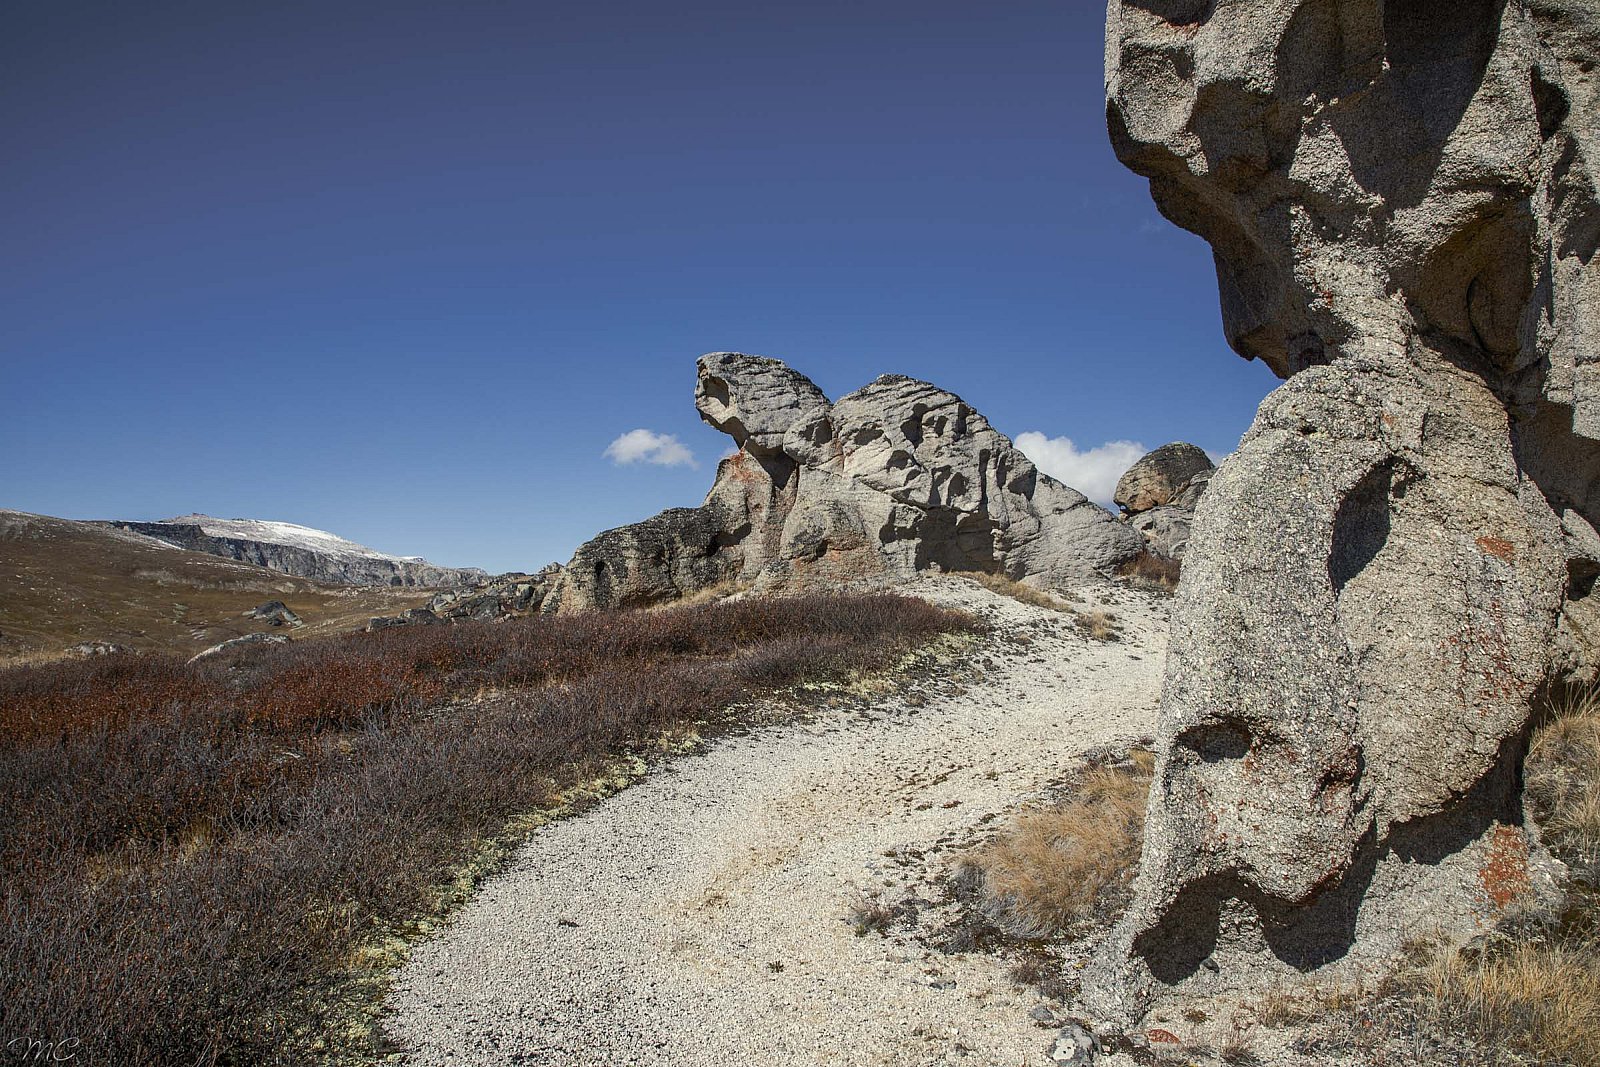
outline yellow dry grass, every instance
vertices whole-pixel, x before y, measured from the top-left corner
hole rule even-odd
[[[985,908],[995,922],[1014,936],[1038,940],[1090,920],[1106,921],[1110,909],[1120,910],[1124,893],[1138,860],[1153,762],[1151,752],[1135,751],[1131,766],[1093,768],[1084,775],[1071,797],[1052,808],[1020,815],[1010,828],[967,861],[981,873]]]
[[[730,579],[696,590],[680,598],[650,605],[644,610],[651,611],[670,610],[716,602],[747,591],[752,587],[752,583],[736,579]]]
[[[1600,1064],[1600,958],[1592,945],[1530,942],[1471,958],[1457,953],[1442,955],[1416,977],[1422,1000],[1436,1021],[1457,1032],[1465,1031],[1491,1047],[1513,1049],[1552,1061],[1591,1067]]]
[[[1062,598],[1049,592],[997,574],[975,571],[963,572],[963,576],[971,578],[989,590],[1030,605],[1071,614],[1073,610]]]
[[[1595,873],[1600,870],[1600,694],[1590,692],[1559,701],[1532,737],[1526,767],[1527,799],[1548,843],[1574,870],[1572,913],[1562,930],[1547,937],[1499,938],[1480,951],[1438,953],[1403,978],[1424,1016],[1441,1028],[1469,1034],[1487,1046],[1531,1056],[1541,1062],[1600,1067],[1600,934],[1593,915]]]
[[[1095,610],[1077,613],[1077,621],[1081,630],[1093,640],[1102,641],[1114,640],[1120,636],[1120,627],[1115,616],[1105,611]]]
[[[1527,760],[1527,792],[1530,804],[1552,845],[1577,862],[1592,869],[1600,867],[1600,692],[1590,692],[1558,701],[1549,718],[1533,735]]]

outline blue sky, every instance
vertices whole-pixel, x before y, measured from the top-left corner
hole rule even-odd
[[[78,518],[155,518],[195,511],[315,525],[386,550],[497,570],[537,568],[602,529],[701,500],[728,439],[700,423],[691,402],[697,355],[731,349],[785,358],[835,398],[888,371],[925,378],[962,395],[1003,431],[1035,443],[1066,436],[1082,451],[1113,441],[1188,441],[1227,452],[1275,380],[1225,347],[1207,246],[1159,219],[1142,181],[1115,163],[1103,129],[1101,4],[1066,0],[725,4],[616,2],[119,2],[16,0],[0,9],[0,235],[0,506]],[[612,441],[638,428],[674,438],[699,464],[619,463]]]

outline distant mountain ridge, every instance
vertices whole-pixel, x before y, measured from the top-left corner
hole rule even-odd
[[[140,534],[173,546],[254,564],[287,574],[336,584],[430,588],[459,588],[481,584],[489,575],[478,568],[453,568],[436,565],[420,557],[405,557],[384,553],[325,531],[286,522],[249,519],[223,519],[201,514],[192,514],[155,522],[112,520],[104,525]]]

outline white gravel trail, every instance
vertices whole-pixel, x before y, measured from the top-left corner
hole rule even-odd
[[[1112,587],[1086,593],[1091,605],[1106,599],[1124,629],[1121,642],[1088,641],[1066,616],[989,593],[968,579],[923,579],[913,592],[979,612],[998,630],[975,654],[984,676],[961,687],[930,678],[920,708],[900,698],[716,742],[702,755],[677,759],[586,813],[541,829],[439,936],[416,947],[389,1000],[387,1026],[411,1064],[678,1065],[1041,1065],[1053,1034],[1028,1018],[1039,997],[1013,987],[996,957],[935,953],[904,934],[856,936],[846,917],[862,899],[925,898],[956,851],[999,815],[1036,796],[1088,749],[1152,731],[1166,640],[1166,606],[1159,600]]]

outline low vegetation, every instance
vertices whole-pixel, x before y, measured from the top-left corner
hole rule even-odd
[[[358,630],[372,616],[391,615],[428,603],[430,590],[336,586],[284,574],[238,561],[164,546],[150,539],[85,523],[0,510],[0,669],[64,657],[66,649],[83,642],[103,641],[144,652],[164,652],[189,656],[222,641],[272,627],[245,615],[264,601],[283,600],[306,624],[294,632],[295,639]]]
[[[1129,579],[1135,587],[1169,594],[1175,591],[1181,578],[1181,561],[1145,551],[1121,569],[1121,575]]]
[[[1378,989],[1354,997],[1349,990],[1319,991],[1289,999],[1294,1011],[1264,1012],[1263,1023],[1307,1026],[1308,1051],[1365,1056],[1372,1062],[1401,1048],[1407,1061],[1431,1067],[1596,1067],[1600,1060],[1600,828],[1600,698],[1594,693],[1558,700],[1533,735],[1525,768],[1527,807],[1539,822],[1545,842],[1572,873],[1567,911],[1554,925],[1520,915],[1464,950],[1418,941],[1407,964]]]
[[[1592,692],[1559,700],[1533,735],[1525,768],[1527,803],[1551,849],[1568,865],[1572,875],[1567,913],[1556,929],[1511,930],[1465,952],[1440,952],[1400,980],[1426,1022],[1447,1032],[1469,1035],[1483,1046],[1506,1054],[1505,1063],[1600,1065],[1600,885],[1600,695]]]
[[[1064,799],[1049,807],[1021,814],[1010,826],[967,860],[981,880],[982,910],[1007,936],[1022,940],[1041,940],[1092,925],[1108,925],[1127,905],[1131,879],[1139,858],[1147,799],[1153,768],[1153,753],[1137,748],[1126,760],[1089,767],[1068,786]]]
[[[1030,605],[1069,614],[1073,609],[1066,599],[1055,594],[997,574],[979,571],[963,572],[962,576],[971,578],[990,591],[1000,594]]]
[[[1073,598],[1042,589],[995,574],[984,572],[972,572],[963,574],[991,591],[1030,605],[1055,611],[1071,616],[1085,635],[1096,641],[1120,640],[1121,628],[1113,614],[1100,610],[1081,610],[1072,603]]]
[[[228,653],[193,664],[162,655],[115,655],[0,671],[0,916],[0,1033],[41,1042],[71,1042],[81,1060],[122,1064],[305,1063],[339,1049],[379,1052],[365,1019],[399,939],[461,896],[502,846],[532,825],[531,814],[570,808],[626,762],[736,716],[738,702],[798,684],[847,680],[886,668],[938,635],[972,625],[966,617],[908,598],[880,595],[748,600],[676,610],[396,629]]]

